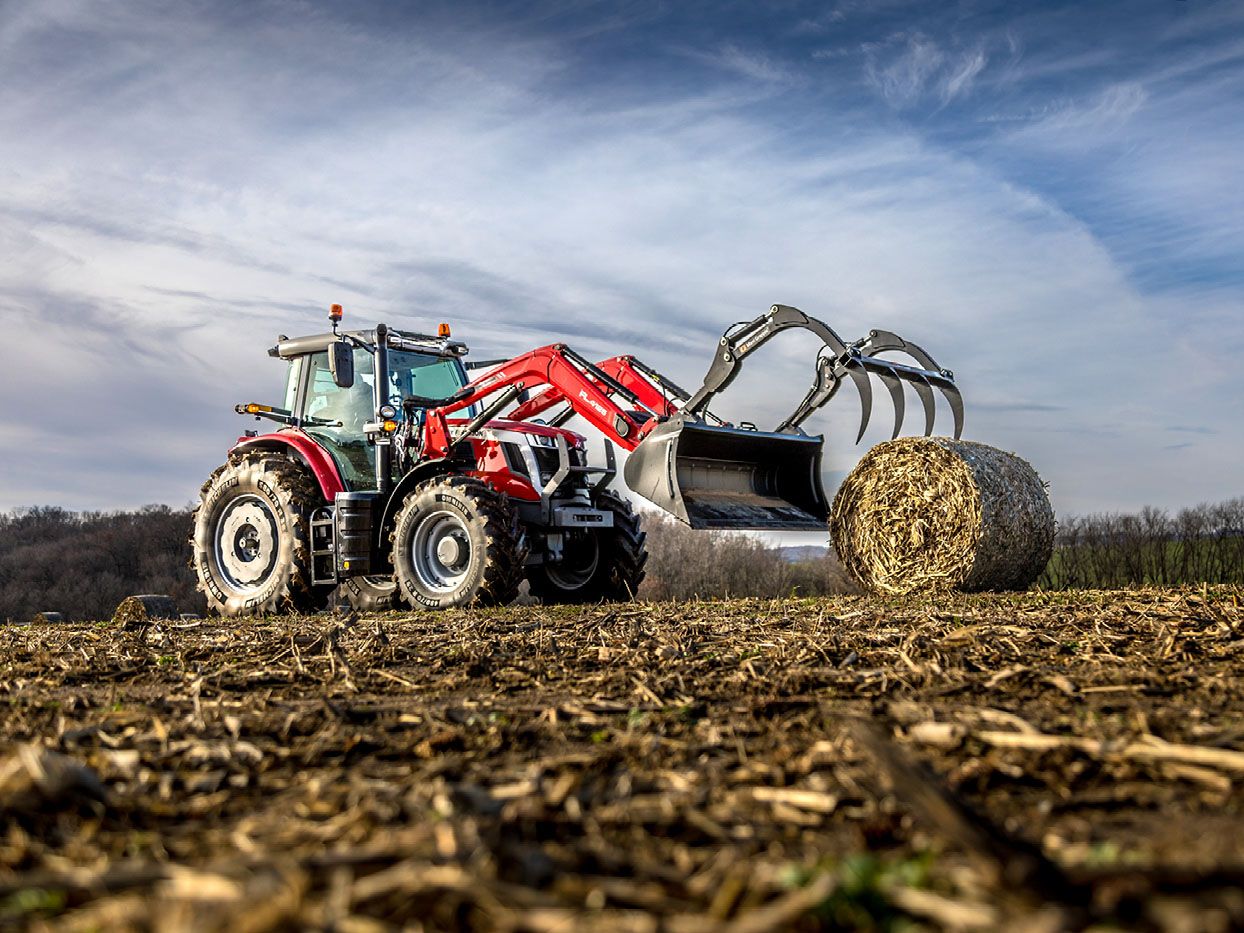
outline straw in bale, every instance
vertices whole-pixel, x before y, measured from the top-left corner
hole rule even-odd
[[[177,610],[174,600],[167,595],[151,594],[126,597],[117,607],[114,613],[113,622],[128,626],[138,626],[150,621],[173,619],[177,617]]]
[[[877,445],[865,455],[839,488],[830,516],[830,534],[844,568],[865,589],[878,594],[899,594],[929,590],[983,591],[1024,589],[1040,575],[1051,555],[1055,528],[1054,515],[1044,485],[1035,470],[1020,457],[984,444],[941,437],[900,438]]]

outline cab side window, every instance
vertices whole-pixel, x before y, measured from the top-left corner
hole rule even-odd
[[[305,417],[340,423],[332,426],[348,433],[361,433],[365,424],[373,419],[373,368],[371,355],[364,350],[355,350],[355,382],[350,388],[338,387],[332,377],[326,351],[309,356],[310,376],[303,413]]]
[[[283,407],[286,411],[293,412],[295,408],[303,370],[304,359],[299,356],[290,361],[288,368]]]

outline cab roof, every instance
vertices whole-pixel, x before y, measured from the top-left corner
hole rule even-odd
[[[276,345],[268,350],[270,356],[283,359],[289,359],[311,353],[325,351],[332,342],[344,336],[370,347],[376,346],[376,330],[351,330],[338,333],[326,333],[292,338],[282,335],[278,336]],[[448,358],[465,356],[469,351],[465,343],[447,338],[408,331],[388,329],[387,344],[390,349],[417,351]]]

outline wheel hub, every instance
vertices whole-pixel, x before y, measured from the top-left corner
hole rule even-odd
[[[467,530],[460,517],[448,511],[437,511],[422,518],[415,530],[411,547],[414,569],[423,585],[434,592],[450,592],[460,585],[469,568],[471,557],[471,546]]]
[[[462,562],[465,552],[464,542],[455,534],[446,534],[439,542],[436,547],[436,555],[439,561],[445,566],[451,568],[459,566]]]
[[[271,508],[256,496],[244,496],[230,503],[223,513],[217,526],[216,545],[218,563],[224,576],[231,585],[240,588],[252,587],[268,577],[275,563],[277,548],[277,524]]]

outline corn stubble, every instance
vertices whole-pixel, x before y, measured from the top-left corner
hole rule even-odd
[[[0,627],[0,924],[68,929],[615,930],[923,929],[1230,929],[1244,924],[1244,637],[1244,589],[1203,589],[748,600],[364,614]]]

